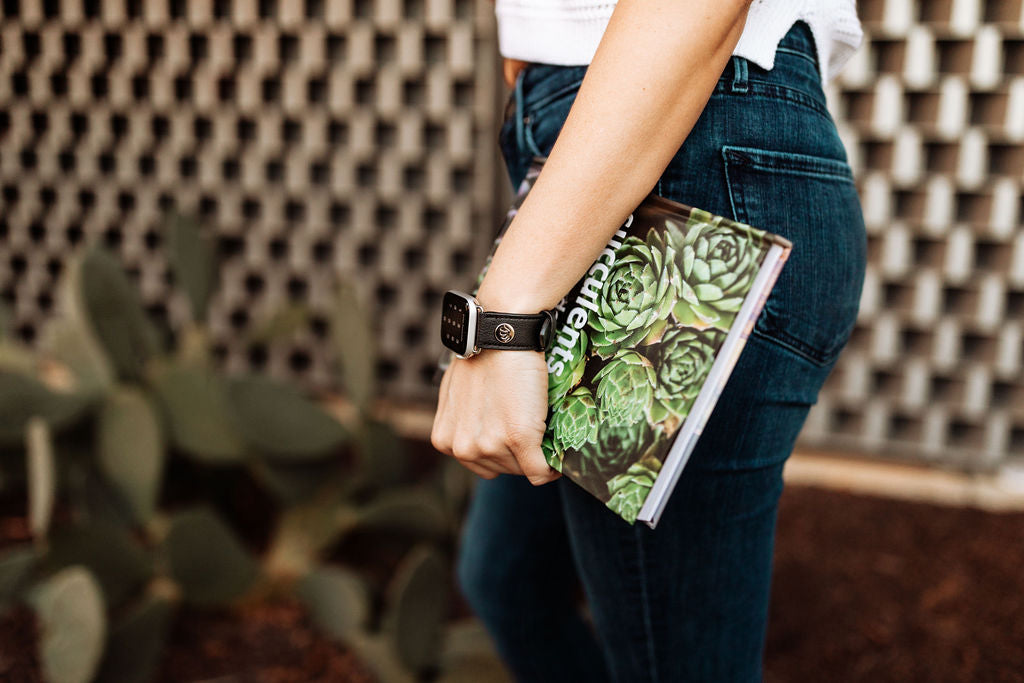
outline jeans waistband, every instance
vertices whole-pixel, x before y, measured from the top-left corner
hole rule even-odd
[[[589,65],[565,65],[531,62],[521,72],[516,82],[516,87],[530,91],[534,84],[544,81],[546,85],[552,78],[568,83],[581,78]],[[809,25],[803,21],[796,21],[776,46],[776,59],[780,53],[799,54],[809,59],[819,68],[815,41]],[[722,76],[728,75],[737,59],[731,59]]]
[[[809,25],[803,21],[797,21],[778,43],[777,50],[781,50],[798,53],[808,57],[817,65],[817,53],[815,41]]]
[[[720,79],[719,88],[735,94],[746,93],[751,78],[802,90],[824,107],[825,97],[820,85],[820,72],[814,38],[809,26],[804,21],[797,21],[780,41],[776,49],[775,68],[769,72],[741,57],[733,56],[727,64]],[[506,119],[512,111],[523,112],[525,107],[530,106],[567,88],[577,85],[583,78],[589,65],[563,65],[533,62],[521,70],[516,79],[513,92],[508,101],[505,114]],[[517,141],[522,145],[525,125],[523,114],[515,116]],[[795,59],[786,57],[791,55],[800,55]]]

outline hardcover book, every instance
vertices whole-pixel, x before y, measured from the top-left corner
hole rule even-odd
[[[548,464],[595,496],[631,525],[639,520],[654,528],[790,251],[792,243],[781,237],[650,193],[628,217],[587,272],[557,306],[555,342],[546,353],[549,409],[542,447]],[[473,290],[474,295],[506,230],[538,176],[545,158],[535,156],[500,228]],[[445,368],[453,355],[447,351],[440,367]]]

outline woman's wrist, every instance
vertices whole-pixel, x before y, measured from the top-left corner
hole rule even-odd
[[[495,280],[484,279],[475,297],[484,311],[532,314],[551,309],[560,301],[560,297],[553,302],[549,293],[540,291],[523,281],[503,284]]]

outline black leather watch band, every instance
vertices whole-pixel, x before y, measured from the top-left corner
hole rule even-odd
[[[546,311],[536,314],[523,314],[488,312],[481,312],[477,321],[476,345],[480,348],[515,350],[528,350],[543,351],[547,349],[554,334],[554,317],[551,312]]]

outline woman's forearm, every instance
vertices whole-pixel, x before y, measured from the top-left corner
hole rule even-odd
[[[750,0],[618,0],[565,122],[543,168],[496,251],[477,296],[485,310],[532,313],[555,306],[586,271],[624,220],[652,189],[698,119],[742,32]]]

